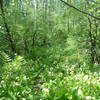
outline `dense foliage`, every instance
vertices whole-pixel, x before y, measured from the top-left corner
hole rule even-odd
[[[99,0],[0,0],[0,100],[100,100],[100,42],[100,4]]]

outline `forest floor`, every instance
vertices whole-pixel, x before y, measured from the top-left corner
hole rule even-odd
[[[43,50],[42,52],[41,57],[36,58],[35,60],[31,58],[20,56],[16,56],[14,60],[11,60],[3,65],[2,67],[1,65],[0,76],[0,100],[100,100],[100,75],[99,70],[100,72],[100,66],[95,64],[94,66],[88,65],[84,62],[83,65],[79,66],[79,64],[72,61],[73,56],[70,61],[70,58],[69,61],[70,63],[68,63],[68,59],[64,56],[60,55],[56,55],[60,53],[58,51],[53,54],[55,55],[50,55],[47,53],[48,55],[43,55]],[[38,56],[38,54],[40,55],[39,51],[36,55]],[[48,52],[48,48],[47,51],[45,50],[46,52],[44,53]],[[37,47],[36,52],[38,48]],[[41,50],[43,49],[42,47]]]

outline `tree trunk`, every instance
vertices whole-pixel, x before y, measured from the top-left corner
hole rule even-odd
[[[16,48],[14,42],[10,33],[10,29],[6,20],[5,13],[3,7],[3,0],[1,0],[0,3],[0,7],[2,15],[3,20],[4,22],[4,26],[6,30],[6,34],[7,32],[6,36],[8,37],[6,37],[9,43],[9,47],[10,47],[12,52],[15,53],[16,53]]]

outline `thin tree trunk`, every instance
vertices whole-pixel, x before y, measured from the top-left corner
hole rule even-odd
[[[96,19],[95,22],[95,31],[94,42],[96,45],[95,44],[96,49],[96,53],[95,51],[96,56],[96,60],[99,64],[99,60],[97,52],[97,39],[98,35],[97,37],[98,31],[98,25]]]
[[[10,30],[8,24],[6,20],[5,13],[3,7],[3,0],[1,0],[0,3],[0,8],[2,13],[2,17],[4,22],[5,30],[6,28],[7,38],[9,43],[9,47],[10,47],[12,52],[15,53],[16,53],[16,48],[14,42],[10,33]]]
[[[91,46],[91,60],[92,64],[97,63],[95,62],[100,62],[98,60],[96,48],[97,42],[95,41],[97,41],[96,37],[92,32],[92,23],[90,18],[88,18],[89,24],[89,34]],[[97,33],[97,28],[96,31]],[[96,34],[96,33],[95,32],[95,34]]]

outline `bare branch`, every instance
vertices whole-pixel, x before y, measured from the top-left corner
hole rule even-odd
[[[99,21],[100,21],[100,18],[97,17],[91,14],[80,9],[75,7],[75,6],[72,5],[62,0],[59,0],[62,2],[66,5],[82,13],[86,15],[90,16],[95,19]]]

